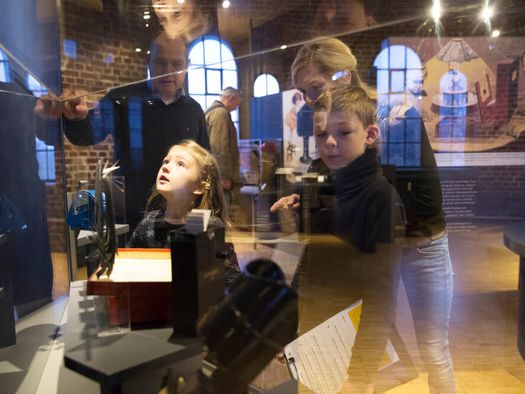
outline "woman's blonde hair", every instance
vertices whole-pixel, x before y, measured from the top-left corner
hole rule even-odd
[[[183,141],[169,148],[168,152],[175,146],[183,147],[196,161],[200,169],[200,179],[204,184],[204,188],[203,193],[196,198],[191,209],[207,209],[211,210],[211,215],[219,218],[226,226],[230,226],[229,218],[221,183],[221,177],[219,167],[215,158],[211,153],[192,140],[183,140]],[[146,207],[146,212],[156,209],[166,208],[166,199],[158,192],[154,185]]]
[[[321,73],[331,76],[338,72],[347,71],[351,73],[351,85],[362,88],[370,98],[376,98],[376,92],[361,79],[357,71],[357,61],[350,48],[339,39],[331,37],[325,37],[314,41],[305,45],[299,50],[291,67],[292,81],[296,86],[296,78],[298,73],[305,68],[312,65],[318,68]]]

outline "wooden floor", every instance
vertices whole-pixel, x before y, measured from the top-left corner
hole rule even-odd
[[[503,246],[501,227],[488,225],[475,232],[449,234],[450,245],[455,274],[455,287],[450,334],[451,350],[454,362],[458,393],[491,394],[525,393],[525,362],[521,359],[516,346],[518,257]],[[417,348],[411,324],[411,318],[404,290],[400,289],[397,318],[399,331],[420,372],[420,377],[387,392],[394,394],[423,394],[428,393],[425,374],[420,360],[417,355]],[[234,239],[236,250],[242,265],[257,257],[271,257],[273,245],[259,244],[255,246],[248,234]],[[274,386],[288,378],[286,368],[273,360],[271,364],[256,380],[258,384],[267,388]],[[64,254],[54,254],[53,259],[55,270],[55,297],[67,292],[67,277],[66,260]],[[293,267],[287,266],[285,270],[288,276],[293,272]]]

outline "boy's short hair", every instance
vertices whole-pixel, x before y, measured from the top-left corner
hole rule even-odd
[[[322,94],[317,100],[314,105],[314,112],[325,111],[328,113],[335,111],[347,111],[355,114],[365,128],[377,123],[377,101],[369,97],[365,90],[358,86],[344,85],[346,86],[337,87]]]

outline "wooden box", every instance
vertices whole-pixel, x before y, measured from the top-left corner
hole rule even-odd
[[[170,326],[172,318],[172,299],[171,254],[169,249],[119,249],[111,276],[91,279],[87,283],[87,295],[109,296],[109,307],[112,320],[116,322],[124,320],[129,316],[131,327],[136,328],[143,326]]]

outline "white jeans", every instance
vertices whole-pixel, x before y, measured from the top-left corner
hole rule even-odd
[[[456,393],[453,365],[449,350],[448,331],[453,293],[453,273],[448,243],[448,238],[446,234],[442,238],[432,241],[428,246],[416,248],[407,248],[403,250],[402,277],[406,290],[414,322],[414,326],[420,355],[425,364],[428,375],[429,390],[431,394],[442,393]]]

